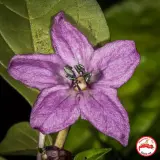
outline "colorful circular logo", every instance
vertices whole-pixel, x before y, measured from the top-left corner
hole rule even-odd
[[[155,140],[151,137],[147,136],[143,136],[145,137],[142,137],[138,140],[136,144],[136,148],[139,155],[140,154],[142,156],[147,157],[151,156],[155,153],[157,149],[157,145]]]

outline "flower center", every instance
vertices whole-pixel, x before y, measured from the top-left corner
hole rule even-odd
[[[74,87],[73,85],[74,89],[75,90],[77,91],[82,90],[86,90],[87,88],[87,84],[84,78],[85,77],[80,76],[77,78],[76,79],[74,83]]]
[[[79,64],[77,65],[75,65],[73,69],[71,66],[67,65],[64,68],[65,74],[66,72],[66,77],[72,81],[72,85],[74,90],[76,91],[80,91],[88,89],[87,88],[87,86],[89,82],[91,77],[91,73],[85,71],[85,69],[83,65]],[[76,71],[78,74],[78,76],[76,76]]]

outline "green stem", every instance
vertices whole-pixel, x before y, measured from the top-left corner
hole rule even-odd
[[[55,141],[54,146],[55,146],[61,149],[63,148],[67,137],[68,133],[70,129],[70,127],[69,127],[65,129],[60,131],[57,136]]]

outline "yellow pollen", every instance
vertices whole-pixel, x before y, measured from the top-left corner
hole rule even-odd
[[[76,86],[78,85],[81,90],[86,90],[87,88],[87,84],[84,78],[84,77],[81,76],[76,79],[77,83],[78,84],[74,87],[74,90],[79,91],[78,87]]]

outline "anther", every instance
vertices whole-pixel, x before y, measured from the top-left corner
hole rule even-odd
[[[79,64],[77,65],[74,66],[74,67],[76,71],[80,74],[81,74],[85,73],[85,69],[83,65]]]
[[[72,71],[72,67],[68,65],[67,64],[64,68],[65,74],[66,72],[66,77],[70,79],[70,80],[74,80],[76,77],[76,76],[73,70]]]
[[[74,86],[74,90],[79,91],[81,90],[82,91],[87,89],[87,84],[83,76],[81,76],[77,78]]]
[[[82,91],[87,89],[87,85],[89,82],[91,77],[91,73],[87,72],[85,72],[85,69],[83,65],[79,64],[77,65],[75,65],[73,69],[71,66],[67,65],[64,68],[65,74],[66,72],[66,77],[71,80],[72,80],[72,85],[74,89],[74,90],[78,91]],[[78,74],[79,74],[77,78],[76,75],[74,71],[75,68],[75,72],[76,70]]]

